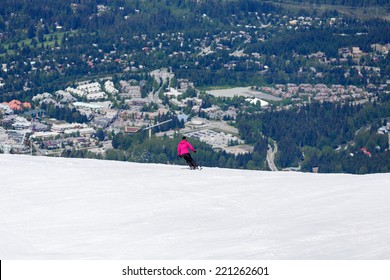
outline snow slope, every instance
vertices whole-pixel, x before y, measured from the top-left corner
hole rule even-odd
[[[342,174],[309,174],[290,172],[270,172],[207,168],[201,171],[192,171],[183,166],[148,164],[92,160],[5,155],[0,155],[0,259],[200,259],[276,259],[280,260],[309,259],[390,259],[390,174],[379,174],[359,176]]]

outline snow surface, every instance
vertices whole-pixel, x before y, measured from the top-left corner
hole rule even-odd
[[[102,259],[106,260],[133,259],[274,259],[278,260],[311,259],[390,259],[390,174],[359,175],[252,171],[212,168],[192,171],[183,166],[132,163],[96,160],[55,158],[12,155],[0,155],[0,259]]]

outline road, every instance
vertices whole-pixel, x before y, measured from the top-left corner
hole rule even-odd
[[[278,148],[276,142],[274,144],[274,150],[271,145],[268,145],[267,156],[267,162],[269,167],[271,171],[278,171],[278,170],[274,162],[275,156],[275,155],[277,152]]]

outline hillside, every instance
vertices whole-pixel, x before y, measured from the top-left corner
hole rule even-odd
[[[210,168],[199,171],[192,171],[183,166],[148,164],[108,161],[5,155],[0,155],[0,175],[1,179],[0,196],[0,259],[388,259],[390,255],[388,236],[390,229],[390,188],[390,174],[354,175],[307,174],[303,173],[250,171]]]
[[[203,117],[205,125],[210,120],[229,129],[225,131],[217,128],[194,135],[208,145],[197,155],[204,166],[211,166],[267,170],[266,158],[268,143],[279,147],[274,161],[278,169],[295,168],[308,172],[318,167],[321,173],[333,172],[358,174],[390,172],[388,133],[390,129],[390,35],[389,0],[358,0],[283,0],[275,1],[253,0],[170,0],[158,1],[121,0],[117,1],[99,0],[65,1],[33,0],[2,0],[0,6],[0,153],[50,155],[161,163],[174,163],[179,160],[175,154],[176,138],[167,144],[162,132],[179,137],[197,128],[187,121]],[[230,89],[230,96],[216,97],[207,93],[212,89]],[[147,138],[148,134],[134,136],[127,133],[153,127],[149,132],[162,138]],[[236,88],[251,88],[251,98],[244,98]],[[207,133],[218,133],[218,137],[200,138]],[[254,98],[268,99],[267,105],[256,102]],[[211,148],[223,151],[216,154]]]
[[[349,1],[327,0],[318,0],[313,3],[313,1],[307,0],[279,0],[278,3],[284,8],[291,11],[300,12],[305,11],[310,14],[315,13],[319,13],[328,11],[337,11],[341,15],[345,16],[354,17],[364,20],[370,19],[381,18],[385,20],[389,20],[389,13],[390,3],[385,0],[379,0],[369,1],[365,0],[359,1],[354,0]]]

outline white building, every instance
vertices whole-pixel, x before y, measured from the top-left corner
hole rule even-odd
[[[87,93],[93,93],[100,92],[101,90],[101,85],[97,82],[93,82],[95,83],[88,83],[83,85],[79,85],[77,88],[77,89]]]
[[[53,96],[49,93],[45,92],[45,93],[35,95],[32,99],[34,101],[42,100],[45,99],[49,98],[53,99]]]
[[[88,126],[87,125],[79,123],[64,123],[60,124],[53,124],[52,127],[52,131],[57,132],[64,132],[65,130],[74,129],[84,128]]]
[[[15,122],[12,125],[14,128],[18,130],[23,129],[30,128],[31,124],[27,119],[23,117],[18,116],[15,118]]]
[[[104,108],[104,105],[91,103],[79,102],[74,102],[73,105],[77,108],[85,108],[89,109],[100,110]]]
[[[14,112],[9,106],[8,104],[1,104],[0,102],[0,112],[2,112],[4,114],[13,114]]]
[[[86,127],[84,128],[74,128],[65,130],[64,133],[66,135],[71,135],[75,133],[79,133],[82,136],[89,136],[95,133],[96,131],[92,128]]]
[[[264,107],[269,106],[269,102],[263,100],[258,98],[247,98],[246,101],[249,102],[254,105],[260,105],[260,107]]]
[[[32,136],[31,134],[31,138],[35,139],[39,138],[37,139],[52,139],[56,138],[59,134],[58,132],[35,132]]]
[[[170,87],[168,92],[166,92],[163,94],[169,97],[174,97],[176,98],[182,94],[182,92],[180,92],[174,88]]]
[[[80,85],[75,89],[70,87],[66,88],[66,91],[71,93],[80,97],[84,97],[85,96],[88,100],[92,100],[103,99],[107,97],[106,93],[103,92],[101,86],[98,82],[93,82],[95,83],[88,83]]]
[[[100,92],[88,93],[86,97],[89,100],[97,100],[106,98],[108,96],[103,92],[102,91]]]
[[[67,90],[66,91],[72,94],[82,97],[86,95],[86,92],[82,91],[83,90],[76,89],[69,87],[65,89]]]
[[[114,87],[114,83],[111,81],[109,80],[105,82],[104,85],[106,91],[111,94],[118,94],[118,90]]]

